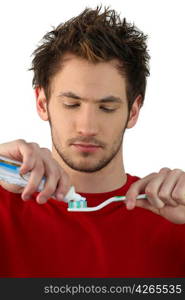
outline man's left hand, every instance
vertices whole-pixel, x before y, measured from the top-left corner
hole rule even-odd
[[[165,218],[174,223],[179,224],[185,224],[185,172],[179,169],[172,170],[168,168],[163,168],[157,173],[153,173],[139,180],[132,184],[128,191],[126,195],[126,205],[128,209],[132,209],[136,206],[137,207],[141,207],[149,210]],[[136,200],[136,197],[140,194],[147,194],[147,199],[140,199]]]

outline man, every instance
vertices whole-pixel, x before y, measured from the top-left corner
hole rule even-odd
[[[0,237],[1,241],[0,254],[0,276],[11,277],[184,277],[185,273],[185,196],[185,173],[178,169],[172,170],[165,168],[142,179],[125,173],[122,151],[123,138],[126,128],[131,128],[136,124],[145,94],[146,78],[149,74],[148,65],[149,57],[146,46],[146,36],[135,27],[120,19],[114,10],[105,9],[101,14],[101,8],[95,10],[87,9],[78,16],[61,25],[45,35],[41,45],[35,50],[32,68],[34,72],[33,83],[36,95],[37,110],[41,119],[50,122],[52,141],[52,156],[49,150],[40,148],[37,144],[19,140],[0,145],[0,154],[23,162],[21,170],[22,174],[32,171],[29,183],[25,189],[1,182],[0,217]],[[121,202],[113,203],[98,212],[68,212],[64,197],[72,184],[78,193],[87,198],[88,206],[95,206],[112,196],[127,195],[126,205]],[[37,188],[43,175],[47,178],[44,190],[38,194]],[[145,193],[148,199],[135,201],[140,193]],[[45,204],[40,206],[36,202]],[[53,194],[57,199],[52,199]]]

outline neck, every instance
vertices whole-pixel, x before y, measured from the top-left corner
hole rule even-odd
[[[81,172],[74,170],[67,166],[61,158],[56,151],[53,146],[52,153],[54,158],[61,166],[66,172],[69,176],[71,183],[79,193],[102,193],[107,192],[118,189],[123,186],[127,179],[124,168],[122,154],[122,147],[112,161],[108,165],[102,169],[96,172],[91,173]]]

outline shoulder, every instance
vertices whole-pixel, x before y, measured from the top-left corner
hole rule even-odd
[[[127,177],[127,184],[131,185],[133,183],[141,179],[139,178],[141,177],[139,177],[135,175],[133,175],[126,173]]]

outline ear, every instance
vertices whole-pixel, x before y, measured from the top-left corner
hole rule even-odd
[[[133,128],[136,123],[138,119],[140,110],[142,103],[142,96],[140,95],[138,95],[135,100],[130,111],[129,115],[129,119],[127,124],[127,128]]]
[[[41,119],[45,121],[48,121],[48,114],[47,105],[47,101],[44,90],[42,87],[36,87],[35,90],[36,101],[36,105],[37,111]]]

